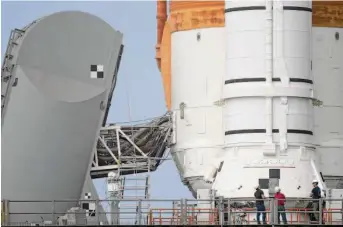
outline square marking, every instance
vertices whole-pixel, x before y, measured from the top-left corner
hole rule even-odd
[[[97,72],[91,72],[90,75],[91,78],[93,79],[97,79]]]
[[[86,216],[89,217],[95,217],[96,215],[95,210],[86,210]]]
[[[259,184],[261,189],[268,189],[269,187],[269,179],[259,179]]]
[[[89,203],[89,208],[87,209],[91,210],[95,210],[96,206],[95,207],[95,203]]]
[[[104,66],[102,65],[97,65],[97,71],[99,72],[103,72],[104,70]]]
[[[85,193],[85,199],[91,199],[91,194],[92,193],[89,192]]]
[[[82,203],[82,209],[87,210],[89,210],[89,203]]]
[[[269,169],[269,178],[273,178],[280,179],[280,169]]]
[[[104,77],[104,66],[102,65],[91,65],[90,68],[90,78],[95,79],[103,79]]]

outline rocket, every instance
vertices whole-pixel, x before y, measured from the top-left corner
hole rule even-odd
[[[187,185],[195,197],[200,189],[214,189],[218,195],[226,197],[251,197],[255,186],[259,185],[267,193],[272,194],[275,186],[280,186],[289,197],[307,197],[311,187],[311,182],[314,178],[319,181],[322,188],[326,188],[324,181],[332,176],[339,176],[343,179],[343,167],[338,163],[343,161],[342,139],[343,135],[343,91],[335,84],[342,83],[342,76],[343,58],[343,3],[336,1],[291,1],[271,0],[243,1],[239,0],[223,1],[169,1],[169,13],[167,13],[167,2],[158,0],[157,5],[157,32],[156,61],[162,77],[167,109],[172,112],[173,132],[171,143],[171,152],[183,182]],[[324,141],[328,141],[329,146],[322,145]],[[326,75],[334,75],[329,80]]]

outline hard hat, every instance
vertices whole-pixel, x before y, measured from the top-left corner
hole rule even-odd
[[[276,186],[275,188],[275,192],[280,192],[282,190],[280,188]]]
[[[113,172],[109,172],[108,174],[108,178],[113,179],[117,178],[119,175],[117,173]]]
[[[261,186],[257,185],[253,188],[256,189],[261,188],[259,187]]]
[[[314,183],[318,183],[318,180],[315,179],[311,182]]]

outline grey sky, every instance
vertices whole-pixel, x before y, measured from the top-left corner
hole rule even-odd
[[[56,12],[66,10],[77,10],[91,13],[101,18],[111,25],[115,29],[121,31],[124,35],[124,43],[125,47],[120,69],[117,87],[114,93],[111,110],[109,115],[108,122],[124,122],[132,120],[138,120],[163,115],[166,111],[161,78],[154,59],[155,53],[156,31],[156,1],[137,2],[131,1],[116,1],[114,2],[2,2],[1,23],[1,53],[3,57],[11,29],[16,28],[21,28],[37,18]],[[167,161],[151,176],[151,196],[157,198],[191,198],[190,192],[181,182],[175,166],[172,161]],[[96,180],[96,186],[102,198],[104,196],[105,183],[104,180]],[[131,120],[129,116],[128,95],[130,100]]]

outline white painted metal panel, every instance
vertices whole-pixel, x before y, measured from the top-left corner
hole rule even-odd
[[[217,190],[218,195],[221,195],[229,197],[253,197],[254,193],[254,188],[258,183],[258,179],[269,179],[269,169],[276,169],[280,168],[281,178],[279,186],[288,197],[307,197],[312,187],[311,182],[315,177],[309,161],[312,156],[313,158],[313,152],[309,152],[307,157],[300,159],[301,153],[299,149],[288,149],[286,156],[270,157],[265,157],[262,153],[263,147],[258,148],[250,146],[240,148],[235,152],[234,148],[227,149],[223,167],[216,180],[213,186],[213,188]],[[268,195],[268,190],[264,189],[265,194]]]
[[[87,13],[70,11],[53,14],[37,21],[25,31],[24,35],[17,42],[17,50],[14,54],[16,58],[14,76],[18,78],[18,84],[12,90],[2,128],[2,199],[13,200],[46,200],[79,199],[103,118],[105,109],[122,40],[122,35],[102,20]],[[26,212],[33,213],[52,212],[52,205],[48,203],[43,205],[38,203],[29,204],[11,204],[10,212]],[[46,220],[52,220],[52,215],[45,215],[11,215],[10,222],[41,222],[41,216]],[[104,65],[104,78],[95,79],[91,78],[91,65]],[[76,203],[59,203],[55,208],[55,212],[64,212]]]
[[[174,121],[176,125],[176,143],[172,148],[172,152],[175,158],[179,160],[185,180],[196,177],[202,178],[204,174],[204,170],[209,166],[221,151],[221,145],[223,144],[222,123],[222,107],[213,104],[222,98],[222,87],[225,70],[224,63],[225,59],[224,38],[224,28],[206,28],[172,33],[172,63],[172,111],[176,113]],[[195,191],[199,187],[205,187],[203,183],[193,182]],[[184,111],[179,109],[183,102],[185,104]],[[183,111],[184,119],[181,116]]]
[[[225,101],[224,116],[225,143],[227,147],[225,154],[223,168],[218,174],[213,187],[221,195],[229,197],[249,197],[253,196],[255,186],[259,183],[259,179],[269,179],[269,169],[280,169],[280,185],[288,197],[298,197],[307,196],[311,188],[311,178],[318,178],[311,164],[312,159],[318,164],[316,154],[313,150],[313,108],[312,104],[313,92],[311,73],[311,29],[312,25],[310,7],[311,1],[234,1],[226,1],[225,27],[226,31],[226,75],[223,93]],[[289,181],[296,184],[289,185]],[[294,6],[303,8],[298,8],[294,10]]]
[[[315,123],[314,130],[316,138],[316,143],[323,144],[324,147],[318,147],[317,150],[321,159],[321,170],[323,175],[343,177],[343,97],[343,28],[324,28],[314,27],[313,30],[312,46],[313,44],[313,74],[315,82],[315,90],[317,98],[323,102],[322,106],[315,107]],[[336,33],[339,33],[339,39],[336,38]],[[341,144],[341,147],[336,146]]]

